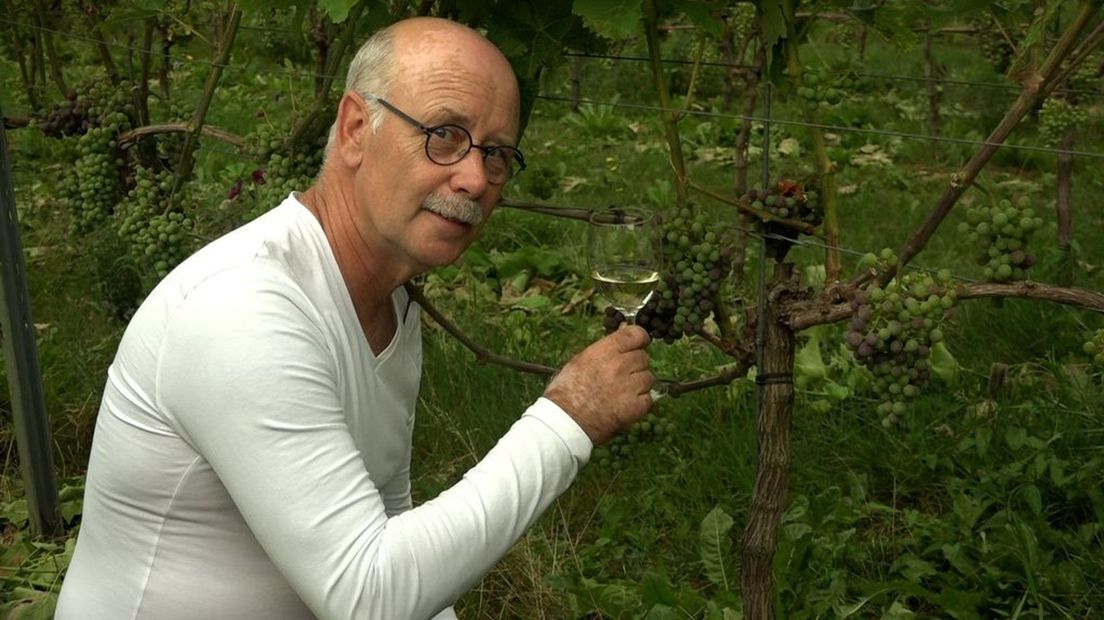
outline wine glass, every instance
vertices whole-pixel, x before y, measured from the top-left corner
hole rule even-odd
[[[590,217],[586,240],[588,268],[599,294],[624,316],[627,323],[634,324],[637,312],[651,299],[660,280],[661,261],[660,235],[656,213],[644,207],[631,206],[627,207],[614,207],[593,211]],[[650,391],[653,402],[667,394],[666,386],[658,385]]]
[[[657,247],[658,234],[654,213],[646,208],[636,207],[611,207],[591,212],[587,234],[587,251],[588,269],[600,295],[625,316],[625,322],[632,324],[637,313],[651,297],[660,278],[660,253]]]

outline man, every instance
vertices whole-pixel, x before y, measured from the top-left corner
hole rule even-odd
[[[627,326],[576,355],[492,450],[459,483],[417,509],[411,507],[409,477],[411,431],[421,363],[418,309],[408,301],[401,284],[432,267],[452,263],[477,236],[511,174],[524,161],[517,148],[519,101],[516,79],[502,54],[477,33],[450,21],[422,18],[399,23],[373,36],[353,60],[318,183],[247,225],[214,242],[181,265],[154,290],[130,323],[111,368],[97,425],[88,475],[82,528],[59,602],[57,619],[385,619],[453,617],[448,607],[492,566],[569,484],[595,445],[642,416],[651,406],[646,333]]]

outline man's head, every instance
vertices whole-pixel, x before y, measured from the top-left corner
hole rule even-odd
[[[473,241],[500,196],[505,180],[501,165],[513,162],[519,122],[519,97],[516,79],[506,58],[479,33],[454,22],[430,17],[401,21],[372,36],[359,51],[351,65],[347,85],[330,138],[323,178],[337,183],[353,209],[351,215],[369,251],[398,268],[413,273],[453,261]],[[465,154],[468,143],[476,145]]]

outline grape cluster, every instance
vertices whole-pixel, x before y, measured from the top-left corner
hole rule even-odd
[[[1003,74],[1010,68],[1014,55],[1013,47],[993,24],[981,24],[977,26],[980,47],[983,55],[989,62],[996,72]]]
[[[751,207],[765,211],[779,218],[798,220],[816,226],[823,221],[823,211],[819,204],[819,194],[816,187],[810,183],[799,183],[787,180],[782,180],[772,189],[752,189],[745,196],[747,202]]]
[[[119,205],[118,210],[121,222],[119,228],[120,237],[128,241],[132,258],[158,281],[192,252],[193,222],[177,204],[170,205],[173,176],[170,170],[155,172],[145,167],[138,167],[135,172],[134,186]]]
[[[731,30],[733,34],[734,40],[738,42],[743,41],[753,33],[757,17],[757,11],[755,5],[750,3],[736,3],[727,10],[727,18],[731,26]]]
[[[255,217],[283,201],[292,191],[304,188],[312,183],[323,163],[326,138],[325,127],[319,125],[308,132],[308,137],[297,146],[289,145],[287,127],[264,122],[247,140],[247,150],[258,163],[259,169],[253,173],[252,178],[255,200],[252,210],[247,214],[248,218]],[[236,197],[241,188],[231,191],[231,198]]]
[[[104,126],[115,120],[114,113],[122,112],[129,120],[133,118],[133,104],[129,97],[130,87],[126,81],[117,88],[112,87],[106,79],[83,81],[73,92],[68,95],[63,103],[54,105],[53,109],[43,117],[36,118],[36,123],[45,135],[52,138],[60,138],[73,135],[82,135],[94,127]]]
[[[929,355],[932,347],[944,339],[943,326],[957,300],[948,271],[942,270],[935,279],[928,274],[910,274],[893,279],[885,288],[877,287],[858,291],[852,301],[853,315],[844,339],[857,361],[867,367],[873,374],[872,388],[879,400],[877,410],[883,417],[883,424],[887,426],[897,423],[907,410],[907,400],[916,397],[930,377]],[[884,250],[881,259],[873,254],[863,257],[864,266],[890,268],[897,263],[892,251]]]
[[[73,211],[72,229],[75,234],[85,234],[109,218],[122,191],[120,172],[125,163],[115,138],[129,123],[126,115],[120,112],[106,114],[101,120],[102,124],[91,128],[77,139],[77,157],[73,173],[62,178],[62,195],[66,197]]]
[[[36,119],[37,125],[46,136],[53,138],[57,138],[85,133],[92,125],[92,120],[88,112],[90,102],[85,98],[80,98],[73,92],[63,104],[55,105],[52,110],[43,117]]]
[[[797,93],[805,103],[807,110],[812,111],[837,105],[842,101],[844,93],[837,86],[836,82],[828,77],[825,73],[810,67],[805,67],[802,74],[801,86],[797,89]]]
[[[1036,258],[1027,248],[1032,233],[1043,226],[1043,218],[1035,216],[1027,197],[1020,197],[1015,204],[1005,198],[1001,200],[993,207],[978,206],[967,209],[967,221],[959,225],[959,231],[968,235],[979,247],[978,264],[984,266],[984,276],[985,280],[1001,282],[1026,279],[1028,269],[1034,265]]]
[[[1104,369],[1104,329],[1099,329],[1084,343],[1083,348],[1084,353],[1091,357],[1093,365],[1098,369]]]
[[[636,446],[644,444],[665,443],[670,443],[674,437],[675,423],[668,418],[649,412],[645,417],[631,426],[628,430],[613,437],[607,444],[595,448],[592,455],[592,460],[602,468],[621,469],[624,465],[624,459],[630,455]]]
[[[1085,109],[1072,103],[1064,98],[1054,97],[1049,97],[1042,105],[1039,115],[1039,133],[1044,143],[1049,146],[1059,146],[1069,132],[1085,124],[1088,120],[1088,114]]]
[[[704,216],[697,208],[687,207],[662,223],[664,265],[666,269],[653,295],[637,314],[637,324],[645,328],[653,338],[669,344],[684,335],[700,333],[715,307],[715,298],[730,268],[733,240],[727,235],[719,235],[706,229]],[[607,310],[606,327],[611,322],[610,315]]]
[[[164,161],[175,163],[179,157],[186,141],[186,134],[181,132],[161,133],[157,137],[157,148],[159,157]],[[190,122],[193,114],[187,107],[177,102],[168,102],[164,109],[163,118],[166,123]]]

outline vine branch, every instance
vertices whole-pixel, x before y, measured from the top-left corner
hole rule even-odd
[[[191,122],[176,122],[143,126],[129,130],[120,134],[117,139],[120,146],[124,148],[144,137],[168,133],[187,133],[193,131]],[[211,138],[238,148],[242,148],[246,140],[241,136],[220,128],[208,125],[204,125],[200,128],[200,132],[203,136]]]
[[[1010,283],[977,283],[957,286],[955,290],[959,300],[987,298],[1011,298],[1028,299],[1053,302],[1093,311],[1104,314],[1104,293],[1082,288],[1057,286],[1033,281]],[[793,330],[797,331],[824,324],[834,323],[850,318],[853,312],[852,306],[848,303],[824,304],[815,300],[811,302],[799,302],[792,304],[782,318]]]

